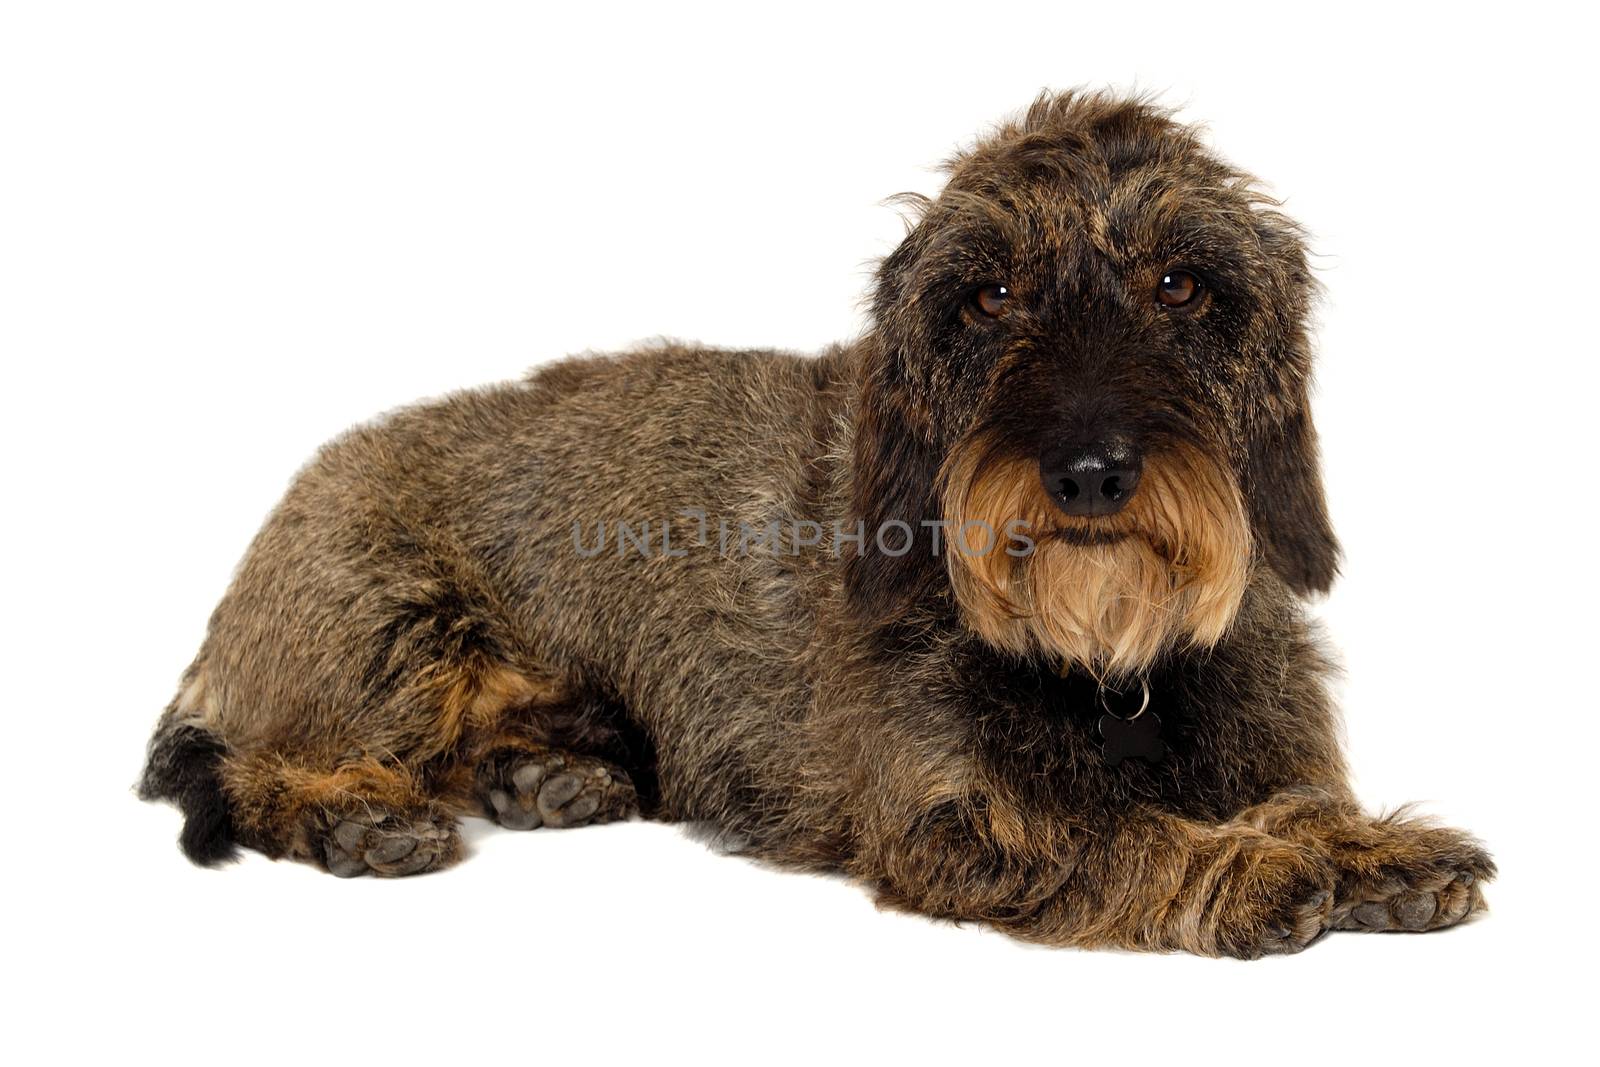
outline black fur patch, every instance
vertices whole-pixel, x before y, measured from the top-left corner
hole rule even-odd
[[[220,780],[220,763],[225,750],[219,739],[196,726],[164,723],[152,740],[147,763],[139,788],[141,799],[171,799],[186,818],[178,841],[184,854],[197,865],[210,866],[236,858],[237,852],[230,811]]]

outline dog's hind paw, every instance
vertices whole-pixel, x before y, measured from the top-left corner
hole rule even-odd
[[[411,817],[363,811],[335,822],[322,838],[322,860],[327,870],[339,877],[356,877],[368,874],[393,877],[422,873],[447,866],[460,855],[459,835],[454,821],[445,817],[425,816]]]
[[[494,760],[495,767],[485,786],[485,799],[497,822],[508,829],[527,830],[541,827],[568,828],[626,818],[638,810],[635,790],[625,771],[601,760],[553,751],[516,753],[514,758]]]

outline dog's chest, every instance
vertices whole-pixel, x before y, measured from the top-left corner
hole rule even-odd
[[[1075,673],[1062,677],[1052,674],[990,687],[973,721],[971,736],[988,771],[1029,802],[1068,816],[1090,816],[1144,803],[1192,817],[1223,817],[1253,802],[1261,786],[1235,756],[1249,728],[1236,716],[1221,713],[1175,673],[1159,671],[1113,690]]]

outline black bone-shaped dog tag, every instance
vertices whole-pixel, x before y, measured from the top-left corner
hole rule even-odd
[[[1116,767],[1125,759],[1134,758],[1153,764],[1164,758],[1167,748],[1160,736],[1161,723],[1154,712],[1145,710],[1131,719],[1125,719],[1106,712],[1099,719],[1098,728],[1102,741],[1102,754],[1108,766]]]

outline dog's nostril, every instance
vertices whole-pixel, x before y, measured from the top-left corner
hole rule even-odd
[[[1142,467],[1142,455],[1129,445],[1093,443],[1085,445],[1072,444],[1057,446],[1040,458],[1040,477],[1042,486],[1062,511],[1071,516],[1104,517],[1119,513],[1138,492]]]

